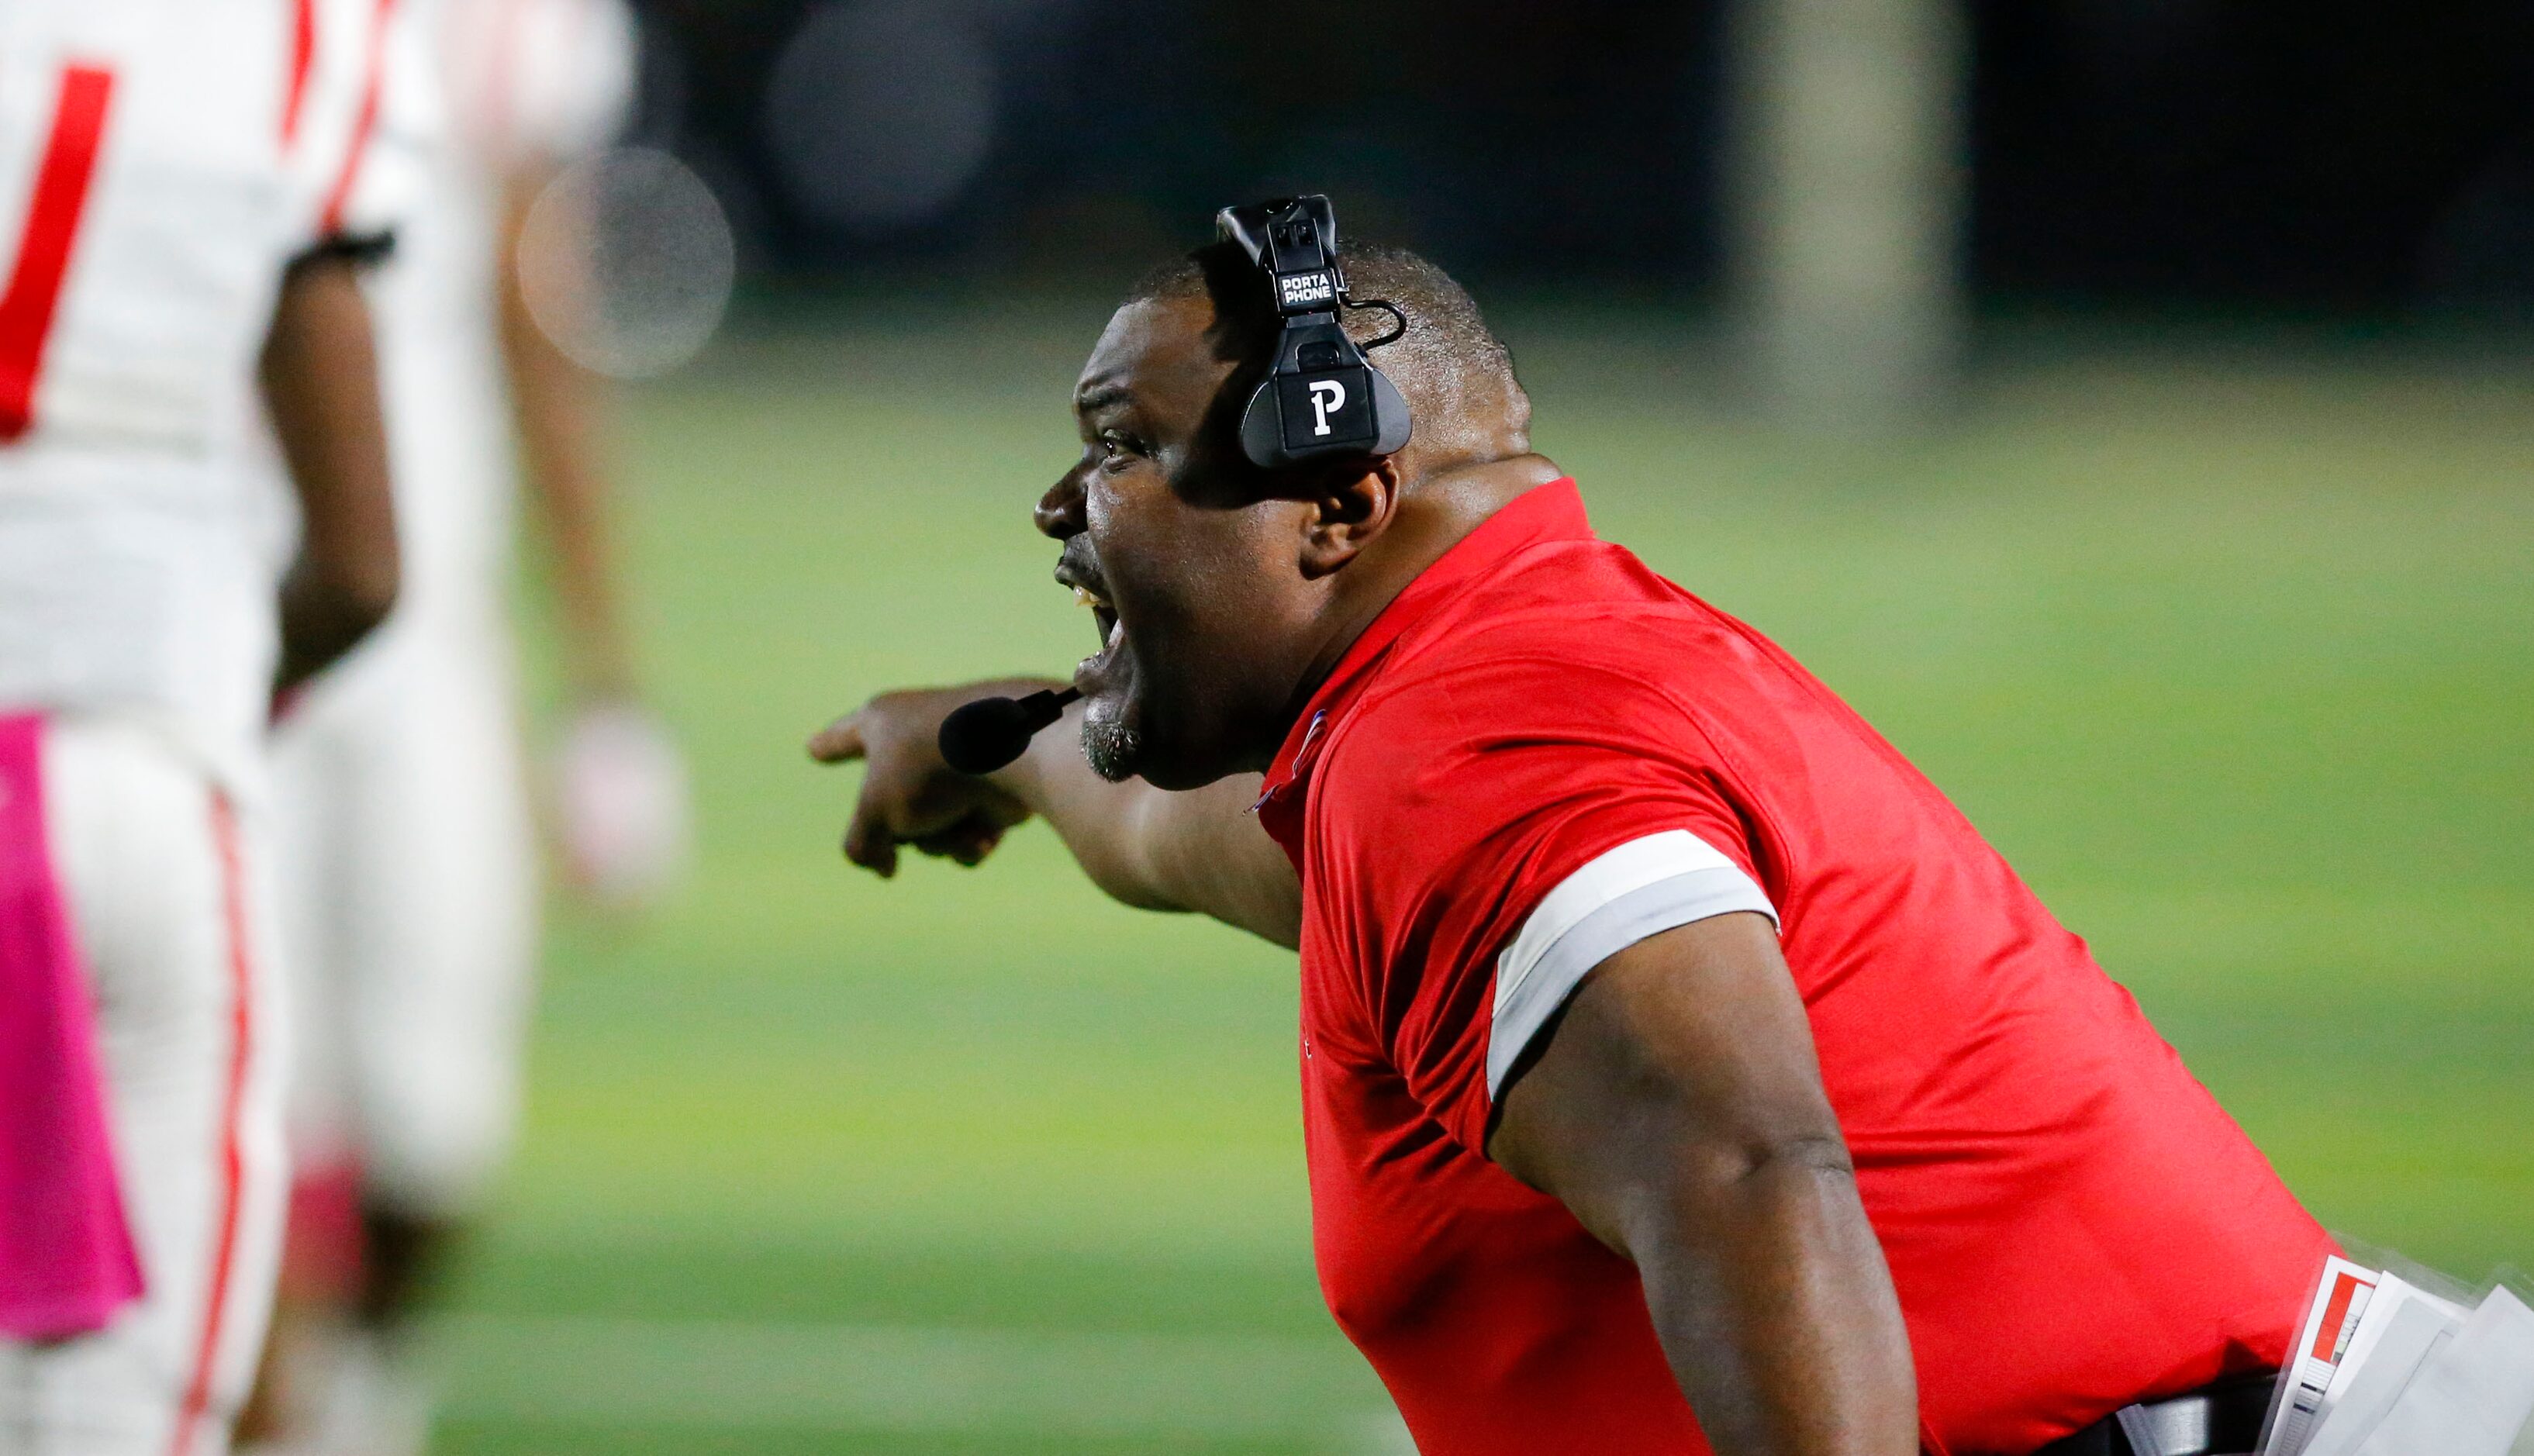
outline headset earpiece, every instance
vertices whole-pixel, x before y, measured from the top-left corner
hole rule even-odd
[[[1224,209],[1217,216],[1220,236],[1239,243],[1263,272],[1281,326],[1273,360],[1244,408],[1239,431],[1243,452],[1253,463],[1270,470],[1342,455],[1382,457],[1406,446],[1414,429],[1405,397],[1343,331],[1339,310],[1351,302],[1337,253],[1333,209],[1324,195]]]
[[[1386,455],[1403,448],[1411,436],[1410,408],[1397,389],[1332,323],[1286,328],[1279,341],[1278,356],[1267,377],[1255,388],[1243,412],[1239,436],[1247,457],[1264,468],[1277,468],[1340,455]]]

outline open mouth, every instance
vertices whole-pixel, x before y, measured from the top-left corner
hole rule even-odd
[[[1130,775],[1140,740],[1128,723],[1134,676],[1123,651],[1125,630],[1103,574],[1078,537],[1067,542],[1067,550],[1055,575],[1056,582],[1072,592],[1077,603],[1090,611],[1100,646],[1076,665],[1071,682],[1076,693],[1089,699],[1082,721],[1082,747],[1095,771],[1114,782]]]
[[[1075,582],[1070,584],[1077,602],[1089,609],[1093,615],[1102,652],[1116,644],[1122,633],[1116,610],[1099,592],[1081,583]]]
[[[1055,573],[1057,583],[1071,590],[1077,602],[1092,613],[1099,643],[1092,657],[1085,659],[1083,665],[1086,669],[1111,655],[1122,640],[1122,628],[1118,612],[1109,596],[1105,579],[1087,559],[1078,559],[1070,551]]]

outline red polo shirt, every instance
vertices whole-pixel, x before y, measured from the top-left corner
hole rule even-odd
[[[1593,535],[1573,483],[1560,480],[1514,501],[1419,576],[1353,646],[1302,713],[1269,776],[1261,817],[1303,877],[1301,1073],[1319,1273],[1333,1313],[1386,1381],[1426,1456],[1678,1456],[1708,1449],[1658,1347],[1634,1268],[1592,1239],[1558,1202],[1523,1187],[1481,1154],[1490,1106],[1517,1055],[1593,964],[1634,940],[1708,915],[1746,910],[1773,916],[1911,1335],[1927,1452],[2025,1453],[2130,1403],[2278,1364],[2329,1241],[2120,988],[1935,788],[1780,648]]]

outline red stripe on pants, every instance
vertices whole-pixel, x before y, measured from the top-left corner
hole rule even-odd
[[[194,1367],[179,1413],[170,1456],[189,1456],[197,1429],[210,1409],[236,1252],[243,1178],[241,1123],[251,1051],[253,973],[242,864],[234,809],[225,795],[214,790],[211,806],[211,826],[221,875],[222,911],[229,948],[232,1043],[220,1120],[220,1183],[215,1244],[203,1327]]]

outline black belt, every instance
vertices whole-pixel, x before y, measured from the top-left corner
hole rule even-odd
[[[2033,1456],[2238,1456],[2255,1451],[2277,1380],[2273,1374],[2226,1381],[2162,1401],[2133,1405],[2036,1452]]]

